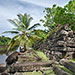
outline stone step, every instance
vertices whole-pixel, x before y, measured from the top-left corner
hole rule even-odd
[[[58,46],[62,46],[73,47],[75,48],[75,42],[71,41],[66,42],[64,41],[58,41],[57,44]]]
[[[42,67],[50,67],[51,66],[53,62],[27,62],[25,63],[16,63],[10,66],[7,70],[7,72],[11,73],[20,72],[28,72],[36,70],[40,70],[44,68]]]
[[[65,47],[67,48],[61,47],[54,47],[49,49],[51,50],[49,51],[57,51],[64,52],[62,51],[69,52],[75,52],[75,48]]]

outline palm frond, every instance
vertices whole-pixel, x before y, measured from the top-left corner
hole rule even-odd
[[[18,25],[17,29],[20,31],[22,31],[22,29],[26,29],[26,25],[22,22],[16,19],[15,20]]]
[[[34,20],[32,19],[34,18],[30,17],[31,16],[25,13],[23,17],[21,18],[23,18],[22,21],[23,23],[26,27],[27,29],[29,27],[31,20]]]
[[[20,40],[19,46],[23,46],[25,42],[26,44],[28,42],[28,40],[27,36],[25,36],[21,34],[20,33],[18,40],[19,42]]]
[[[9,49],[12,48],[16,45],[17,45],[19,41],[18,40],[19,35],[14,36],[8,43],[8,46],[7,51],[11,50]]]
[[[3,34],[6,33],[18,34],[20,32],[16,31],[6,31],[4,32],[3,33]]]
[[[33,45],[36,41],[40,40],[40,37],[39,37],[35,35],[31,36],[28,36],[28,39],[31,45]]]
[[[27,36],[27,37],[32,39],[33,41],[41,39],[40,38],[40,37],[36,35],[29,35],[31,36]]]
[[[28,28],[30,26],[30,22],[34,19],[31,17],[30,16],[27,22]]]
[[[8,19],[9,22],[15,26],[18,27],[18,25],[15,21],[15,20]]]
[[[16,45],[19,45],[19,41],[17,40],[12,39],[7,49],[7,52],[9,52],[9,50],[14,49],[12,48],[16,47]]]
[[[16,20],[19,25],[24,28],[26,28],[27,23],[26,25],[27,19],[27,14],[24,14],[24,16],[21,14],[16,15],[18,16],[19,20],[20,21]]]
[[[19,19],[13,19],[15,20],[8,19],[9,22],[15,26],[16,26],[16,27],[20,32],[21,30],[21,28],[19,22],[21,22],[17,20]]]
[[[36,25],[35,23],[32,27],[28,28],[28,30],[32,30],[36,28],[37,26],[41,26],[40,25],[38,22]]]
[[[27,29],[29,25],[27,24],[28,20],[28,15],[25,13],[23,17],[23,22],[26,27]]]
[[[10,44],[13,40],[15,40],[20,36],[18,35],[14,36],[8,43],[9,46]]]
[[[21,14],[19,14],[17,15],[19,20],[22,22],[23,19],[23,15]]]

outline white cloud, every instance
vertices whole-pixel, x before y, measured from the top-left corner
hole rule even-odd
[[[71,0],[18,0],[20,1],[27,2],[41,6],[46,7],[50,7],[54,4],[56,4],[60,6],[63,6],[69,1]]]
[[[7,2],[2,5],[0,5],[0,11],[1,9],[0,14],[0,35],[3,35],[1,33],[8,30],[11,30],[14,26],[7,21],[7,19],[13,19],[18,17],[16,15],[20,13],[27,13],[31,15],[34,19],[31,24],[33,24],[39,22],[39,19],[43,16],[42,12],[44,9],[45,8],[35,5],[31,4],[26,2],[27,3],[23,2],[17,2],[13,4],[12,0],[10,4],[10,0],[9,3]],[[9,36],[10,36],[10,35],[9,34]]]
[[[9,23],[8,23],[7,19],[13,19],[17,17],[16,15],[20,13],[27,13],[31,15],[34,19],[31,24],[31,25],[35,23],[39,22],[39,20],[45,15],[42,13],[45,7],[49,7],[53,5],[53,4],[57,4],[63,6],[65,5],[63,4],[65,4],[70,0],[6,0],[6,2],[3,1],[5,0],[0,0],[0,11],[1,9],[0,14],[0,34],[1,36],[1,32],[5,31],[6,30],[11,30],[13,26]]]

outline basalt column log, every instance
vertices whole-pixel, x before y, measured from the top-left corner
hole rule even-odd
[[[72,58],[75,59],[75,51],[72,55]]]
[[[18,55],[20,55],[20,53],[19,52],[15,52],[11,54],[11,56],[10,54],[6,60],[6,64],[9,65],[13,64],[14,63],[18,60]]]

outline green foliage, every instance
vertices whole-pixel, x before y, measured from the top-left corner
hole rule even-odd
[[[40,71],[36,72],[23,72],[20,74],[25,75],[42,75],[42,72]],[[46,75],[55,75],[53,71],[54,70],[49,70],[44,72],[46,72]]]
[[[34,30],[34,34],[40,37],[40,39],[44,39],[46,37],[47,33],[45,30],[41,30],[37,29],[39,30]]]
[[[42,61],[49,61],[49,58],[41,51],[36,51],[37,55],[41,58],[42,58]]]
[[[40,37],[34,34],[36,33],[34,33],[35,31],[34,29],[38,26],[40,26],[40,24],[38,23],[31,26],[30,27],[30,23],[33,19],[34,18],[30,17],[31,16],[25,13],[24,15],[20,14],[16,15],[18,16],[18,19],[14,19],[14,20],[9,19],[8,21],[16,27],[12,29],[14,30],[12,31],[7,31],[2,33],[9,33],[16,34],[16,36],[14,36],[11,40],[8,45],[9,45],[8,49],[9,51],[11,47],[12,48],[16,46],[23,46],[25,42],[26,46],[31,46],[36,40],[40,39]],[[39,30],[35,30],[37,31]]]
[[[75,0],[70,0],[68,4],[63,7],[65,8],[67,13],[71,15],[68,17],[70,17],[69,20],[70,25],[71,29],[75,31]]]
[[[38,71],[40,72],[23,72],[20,74],[25,75],[42,75],[42,72]]]
[[[10,39],[9,37],[1,36],[0,37],[0,46],[3,45],[7,45],[7,44]]]
[[[46,75],[55,75],[54,71],[52,70],[48,70],[44,72],[46,72]]]
[[[74,29],[75,31],[75,14],[71,12],[70,14],[66,9],[66,7],[62,8],[61,7],[57,7],[56,9],[57,11],[55,15],[54,20],[56,24],[63,24],[61,25],[69,24],[73,31]]]
[[[2,54],[6,53],[7,45],[10,40],[11,40],[11,38],[3,36],[0,36],[0,54]]]
[[[51,30],[56,26],[54,25],[61,24],[62,25],[69,24],[72,30],[75,30],[75,0],[71,0],[68,4],[63,7],[65,8],[63,8],[59,6],[53,5],[53,7],[51,8],[45,8],[45,11],[43,11],[47,14],[44,16],[44,19],[41,19],[42,22],[45,27],[48,27],[49,30]]]
[[[63,7],[65,8],[67,12],[75,14],[75,0],[70,0],[68,4]]]
[[[75,59],[71,59],[68,61],[75,63]]]
[[[56,9],[56,5],[52,5],[54,6],[51,8],[45,8],[45,11],[43,11],[47,14],[44,16],[44,19],[39,20],[42,21],[43,24],[46,28],[47,26],[49,30],[53,28],[55,24],[54,19],[54,17]]]

